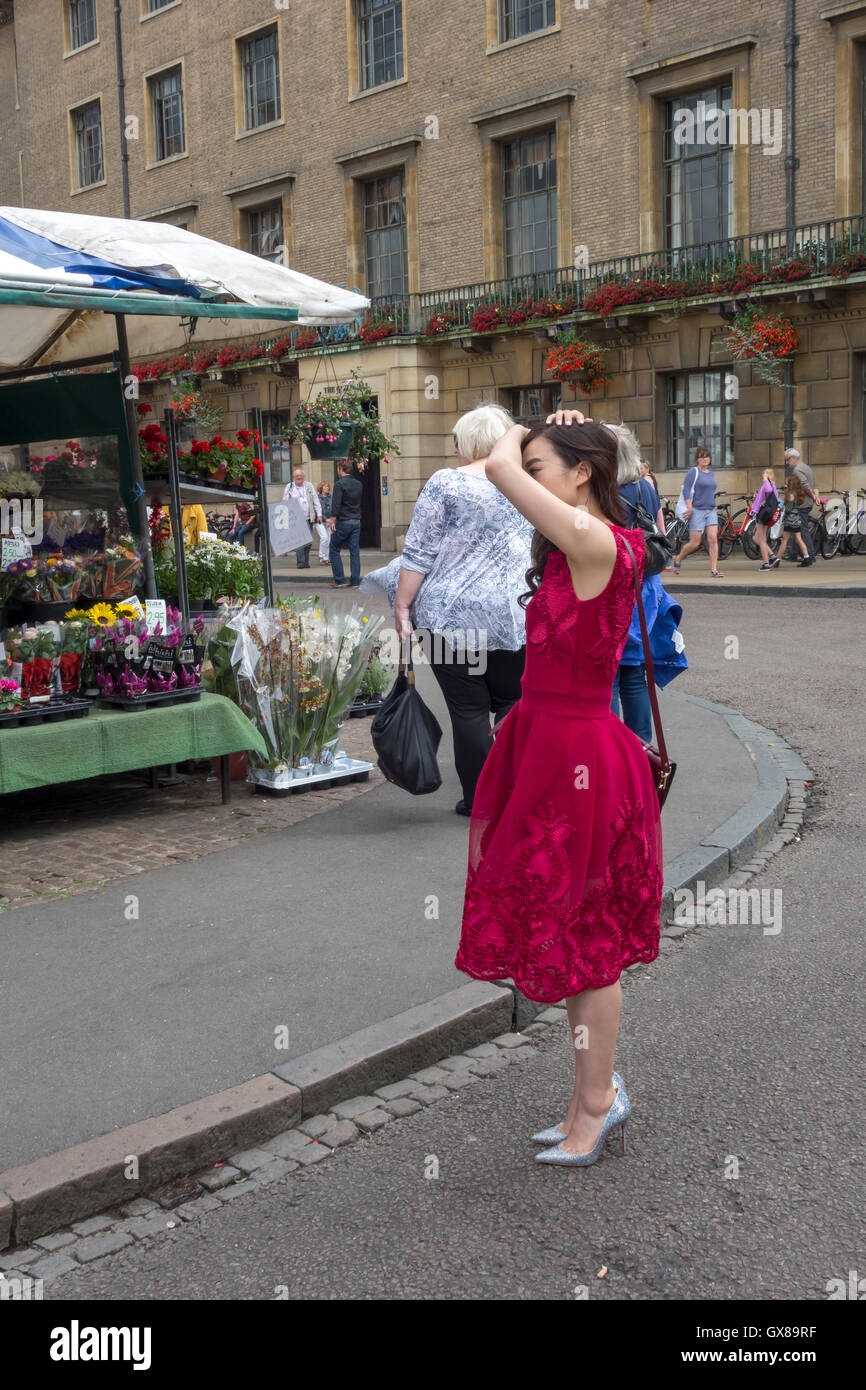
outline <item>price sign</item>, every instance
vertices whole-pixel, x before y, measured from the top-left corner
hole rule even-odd
[[[148,633],[152,634],[159,623],[164,634],[167,624],[166,603],[164,600],[147,599],[145,604],[146,610],[146,628]]]

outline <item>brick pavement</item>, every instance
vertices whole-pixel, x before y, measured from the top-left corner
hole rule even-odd
[[[45,898],[85,893],[121,878],[222,850],[255,834],[282,829],[330,809],[369,790],[383,781],[370,738],[370,717],[345,720],[339,745],[351,756],[374,763],[368,780],[320,790],[309,789],[284,798],[263,796],[243,782],[233,782],[231,804],[222,805],[218,780],[209,782],[207,769],[194,772],[177,785],[151,789],[147,775],[128,774],[70,783],[13,794],[3,798],[3,854],[0,863],[0,911]]]

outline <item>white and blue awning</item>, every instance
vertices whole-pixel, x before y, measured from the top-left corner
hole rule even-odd
[[[370,302],[365,297],[169,224],[0,206],[0,369],[39,363],[47,354],[54,363],[113,351],[116,342],[114,324],[107,314],[131,314],[128,329],[132,357],[154,354],[180,346],[179,317],[199,319],[198,341],[227,336],[233,320],[244,320],[243,329],[261,334],[273,331],[278,323],[323,324],[349,321],[363,314]]]

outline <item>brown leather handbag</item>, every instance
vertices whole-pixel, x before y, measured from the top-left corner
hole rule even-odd
[[[647,753],[658,796],[660,808],[664,805],[678,765],[668,757],[657,699],[653,665],[643,605],[639,573],[634,553],[628,540],[623,536],[623,542],[630,555],[634,572],[636,598],[645,658],[647,683],[658,746],[642,744]]]

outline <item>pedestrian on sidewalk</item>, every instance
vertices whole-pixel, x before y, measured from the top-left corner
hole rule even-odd
[[[322,481],[317,488],[321,511],[321,521],[316,522],[316,530],[320,540],[319,553],[319,564],[328,564],[329,560],[330,531],[327,522],[330,517],[332,506],[331,487],[329,481]]]
[[[763,474],[762,484],[750,505],[750,513],[756,517],[755,539],[763,560],[760,570],[767,570],[780,566],[780,556],[771,554],[768,543],[769,531],[777,519],[781,503],[775,483],[775,477],[773,469],[766,469]]]
[[[717,483],[711,465],[711,454],[705,446],[701,445],[696,448],[694,466],[687,472],[683,485],[684,518],[689,528],[689,539],[675,557],[673,567],[675,573],[679,574],[683,559],[698,549],[704,531],[706,531],[712,577],[725,577],[718,569],[718,518],[716,506]]]
[[[311,528],[321,519],[321,509],[318,496],[312,484],[306,480],[303,468],[295,468],[293,475],[293,482],[285,488],[282,501],[294,500],[298,502],[307,521]],[[310,568],[310,553],[313,541],[296,549],[296,566],[301,569]]]
[[[679,626],[682,616],[682,608],[663,587],[659,574],[643,578],[641,592],[647,631],[657,684],[661,689],[688,667]],[[627,640],[613,683],[611,708],[624,722],[645,744],[653,742],[652,711],[646,673],[645,652],[638,611],[635,603]],[[639,500],[664,535],[665,530],[660,498],[645,473],[641,476],[643,466],[639,460],[639,441],[625,425],[608,425],[618,436],[618,483],[620,500],[626,512],[626,528],[635,527],[637,507]]]
[[[802,526],[799,534],[806,546],[809,558],[813,563],[816,557],[811,521],[812,502],[820,504],[820,495],[816,488],[813,470],[802,459],[799,451],[794,448],[787,448],[784,455],[786,480],[795,475],[799,480],[804,495],[800,511]],[[787,544],[787,554],[785,547],[781,543],[776,554],[787,560],[797,561],[799,546],[792,542]]]
[[[465,817],[471,814],[478,779],[491,745],[491,716],[502,719],[520,697],[525,654],[525,614],[518,599],[530,564],[531,525],[485,476],[485,462],[492,448],[513,424],[511,416],[499,405],[483,405],[462,416],[453,427],[453,444],[457,466],[434,471],[418,496],[401,556],[364,578],[362,591],[384,590],[392,606],[400,641],[406,641],[415,626],[447,705],[452,727],[456,768],[463,793],[454,810]]]
[[[648,481],[654,490],[656,494],[660,499],[660,491],[658,483],[654,474],[649,464],[646,460],[640,459],[640,476]],[[659,528],[664,531],[664,524]]]
[[[647,754],[638,738],[611,711],[612,683],[627,637],[635,600],[634,573],[627,540],[641,576],[644,562],[644,531],[627,528],[617,489],[618,438],[612,430],[573,411],[560,411],[532,431],[516,425],[494,446],[486,465],[487,477],[535,527],[526,595],[527,657],[521,697],[503,721],[479,779],[472,815],[462,930],[455,966],[475,979],[493,981],[509,977],[529,999],[552,1004],[565,999],[571,1033],[568,1046],[575,1082],[564,1122],[532,1137],[551,1146],[535,1156],[543,1163],[584,1166],[596,1161],[609,1132],[624,1128],[631,1109],[622,1079],[613,1069],[621,1009],[621,972],[634,963],[654,960],[659,952],[663,861],[659,801]]]
[[[348,546],[350,562],[350,586],[356,588],[360,586],[360,538],[361,504],[363,485],[353,472],[353,465],[347,460],[341,460],[338,465],[338,480],[335,486],[332,501],[331,514],[327,523],[331,531],[329,555],[333,576],[331,587],[346,587],[341,551],[343,546]]]
[[[802,483],[797,475],[792,473],[787,480],[783,496],[783,526],[779,549],[782,554],[790,541],[794,542],[801,552],[800,567],[807,567],[814,563],[814,555],[810,555],[803,534],[808,524],[803,522],[804,499],[805,495]]]

